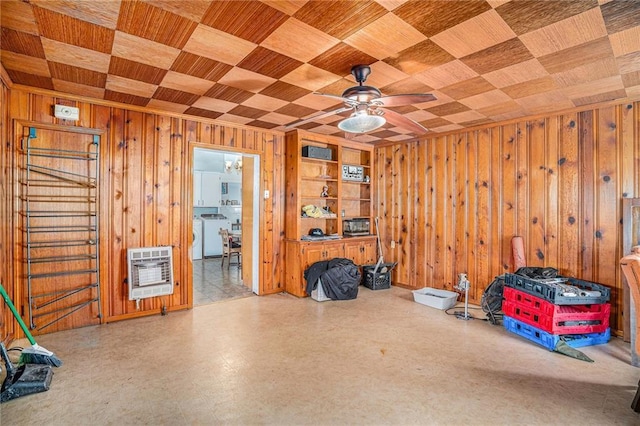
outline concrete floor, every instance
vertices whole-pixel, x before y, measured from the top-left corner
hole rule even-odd
[[[297,425],[389,424],[498,425],[640,425],[640,415],[629,409],[640,377],[640,369],[631,366],[629,345],[616,338],[606,345],[582,348],[596,362],[588,363],[548,351],[485,321],[461,321],[438,310],[413,302],[411,291],[396,288],[374,291],[361,287],[357,300],[320,302],[283,294],[235,299],[201,306],[192,310],[55,333],[39,337],[39,344],[53,351],[66,363],[56,370],[50,391],[3,403],[0,423],[9,425],[260,424]]]

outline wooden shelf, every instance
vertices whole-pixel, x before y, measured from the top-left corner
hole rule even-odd
[[[304,180],[313,181],[328,182],[326,181],[336,182],[338,181],[337,177],[326,177],[328,178],[320,177],[303,177],[300,179]]]
[[[336,197],[330,197],[312,196],[304,196],[304,195],[300,197],[301,199],[310,200],[330,200],[328,201],[338,200],[338,198]]]
[[[301,130],[295,130],[285,134],[286,158],[285,183],[286,187],[285,224],[285,252],[286,292],[301,297],[306,296],[303,273],[309,266],[317,261],[342,257],[350,259],[359,265],[376,263],[376,235],[317,241],[303,241],[302,237],[308,235],[311,229],[319,228],[327,235],[336,234],[343,237],[343,220],[357,218],[368,219],[374,232],[374,204],[373,200],[375,184],[371,182],[342,180],[343,165],[361,166],[367,176],[374,176],[374,171],[371,164],[374,158],[372,145],[347,140],[330,136],[318,135]],[[331,150],[333,160],[326,160],[302,157],[302,151],[305,146],[314,146]],[[302,207],[310,204],[331,209],[335,216],[318,218],[302,216]],[[325,185],[331,197],[320,197]]]
[[[332,219],[336,219],[338,218],[336,214],[335,216],[325,216],[315,217],[305,216],[301,216],[301,219],[306,220],[311,219],[315,220],[320,219],[328,220]]]
[[[320,159],[309,157],[300,157],[302,161],[302,162],[319,163],[323,163],[336,164],[339,162],[335,160],[330,160]]]

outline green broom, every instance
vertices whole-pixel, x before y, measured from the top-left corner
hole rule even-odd
[[[12,312],[15,319],[16,319],[26,336],[32,346],[28,348],[23,349],[19,360],[19,364],[45,364],[60,367],[63,363],[54,353],[38,345],[20,316],[1,283],[0,284],[0,292],[5,302]]]

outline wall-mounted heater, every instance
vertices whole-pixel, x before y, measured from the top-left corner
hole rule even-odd
[[[128,249],[127,255],[128,263],[128,276],[129,300],[139,300],[145,298],[172,294],[174,289],[172,253],[172,247],[168,246],[163,246],[159,247],[152,247]]]

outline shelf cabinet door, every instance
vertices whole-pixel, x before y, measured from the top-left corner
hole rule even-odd
[[[201,196],[202,202],[201,207],[220,207],[221,191],[221,183],[220,174],[215,172],[202,172]]]
[[[330,260],[336,258],[343,258],[344,256],[344,245],[342,244],[328,244],[325,248],[325,256],[322,260]]]
[[[377,260],[376,255],[377,250],[376,249],[376,243],[375,239],[370,241],[362,242],[363,265],[368,265],[375,264]]]
[[[362,247],[361,243],[357,242],[356,243],[350,242],[345,242],[345,258],[349,259],[357,265],[361,265],[363,260]]]
[[[323,245],[313,244],[307,244],[302,247],[303,251],[302,262],[302,272],[304,273],[305,270],[314,263],[319,261],[326,260],[324,255],[325,251],[325,247]]]
[[[376,252],[376,243],[374,238],[370,240],[364,241],[344,242],[344,248],[345,258],[352,260],[358,266],[375,264],[376,258],[375,260]]]

